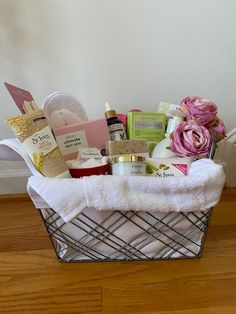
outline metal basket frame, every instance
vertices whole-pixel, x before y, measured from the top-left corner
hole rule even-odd
[[[196,212],[172,212],[164,213],[133,211],[110,211],[104,220],[97,222],[92,213],[83,212],[66,224],[53,209],[43,209],[39,210],[55,250],[58,260],[64,262],[83,262],[106,261],[123,261],[146,260],[171,259],[184,258],[200,258],[201,256],[212,213],[212,209]],[[135,231],[135,237],[128,240],[120,236],[125,228],[126,224]],[[73,229],[82,233],[78,236],[70,233],[68,228],[75,228]],[[144,250],[151,245],[156,249],[147,252]],[[102,244],[103,250],[99,249]],[[120,230],[119,235],[116,232]],[[161,218],[157,216],[161,214]]]
[[[107,215],[104,219],[97,221],[93,214],[97,209],[87,212],[86,210],[66,224],[57,213],[51,208],[39,210],[44,223],[53,245],[58,260],[62,262],[85,262],[151,260],[176,259],[192,259],[201,257],[212,214],[213,208],[206,209],[202,211],[190,212],[169,212],[165,213],[137,211],[106,211]],[[125,239],[125,227],[128,223],[128,228],[135,228],[135,237],[129,239]],[[212,141],[211,148],[207,157],[212,159],[215,153],[216,145],[215,141]],[[70,227],[81,232],[78,236],[69,232]],[[147,253],[144,249],[153,244],[154,248]],[[106,250],[100,250],[101,243]],[[119,234],[116,233],[120,230]]]

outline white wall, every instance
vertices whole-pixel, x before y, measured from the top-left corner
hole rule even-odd
[[[57,90],[66,90],[77,96],[84,105],[90,118],[103,116],[105,100],[110,100],[119,112],[126,112],[129,108],[136,107],[149,111],[155,111],[159,102],[163,100],[179,103],[185,95],[200,95],[213,100],[218,104],[219,114],[224,120],[228,131],[235,127],[236,71],[236,21],[235,17],[236,1],[231,0],[80,0],[0,0],[0,137],[5,138],[13,135],[4,121],[7,117],[19,113],[3,86],[4,80],[31,91],[37,103],[40,104],[47,95]]]
[[[202,95],[218,103],[220,116],[224,119],[228,130],[235,128],[236,70],[236,21],[235,17],[236,1],[232,0],[66,0],[0,0],[0,85],[0,130],[2,138],[11,136],[11,132],[2,120],[18,112],[2,84],[4,80],[30,90],[39,104],[50,93],[56,90],[67,90],[76,95],[84,105],[90,117],[103,116],[105,100],[109,99],[120,112],[134,106],[151,111],[155,110],[160,100],[178,102],[186,95]]]

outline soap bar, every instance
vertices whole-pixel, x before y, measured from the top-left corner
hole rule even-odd
[[[128,112],[128,118],[127,122],[128,126],[128,136],[130,140],[144,140],[150,142],[160,142],[164,137],[165,132],[166,116],[164,113],[134,112]]]
[[[148,149],[147,142],[142,140],[124,140],[120,141],[110,141],[106,142],[106,151],[107,155],[112,155],[110,156],[117,155],[133,154],[142,153],[148,153]]]
[[[128,112],[127,124],[128,130],[128,138],[131,140],[143,140],[147,141],[148,145],[148,149],[150,154],[158,142],[160,142],[164,138],[166,121],[166,115],[163,113],[140,112]]]

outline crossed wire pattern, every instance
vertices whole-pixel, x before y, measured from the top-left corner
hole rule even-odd
[[[166,213],[154,212],[130,211],[103,211],[102,213],[90,208],[86,210],[66,224],[55,211],[51,209],[41,209],[40,212],[52,242],[58,259],[63,262],[114,261],[148,260],[165,259],[188,258],[197,258],[201,256],[212,212],[212,208],[198,212],[170,212]]]

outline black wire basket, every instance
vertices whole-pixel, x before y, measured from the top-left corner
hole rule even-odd
[[[196,258],[201,257],[205,239],[210,221],[212,209],[208,209],[200,212],[175,212],[163,213],[157,212],[151,213],[147,212],[121,211],[109,211],[99,212],[92,208],[87,208],[77,217],[73,219],[68,223],[65,223],[56,212],[51,209],[44,209],[40,210],[44,222],[54,247],[58,260],[63,262],[116,261],[147,260],[184,258]]]
[[[52,242],[59,261],[68,262],[122,261],[147,260],[188,258],[197,258],[201,257],[207,232],[213,209],[211,208],[196,212],[171,212],[165,213],[161,212],[127,211],[98,211],[93,208],[87,208],[78,216],[67,223],[51,208],[40,209],[40,213]],[[213,141],[208,158],[213,158],[216,146]]]

